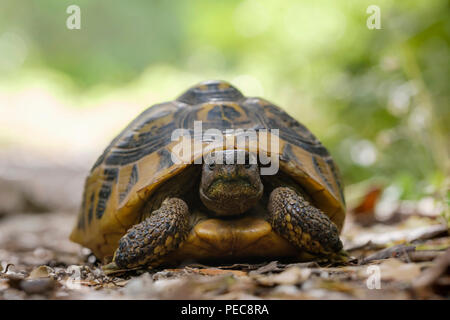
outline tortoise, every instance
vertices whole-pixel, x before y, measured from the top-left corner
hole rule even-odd
[[[74,228],[70,236],[71,240],[91,249],[94,254],[108,264],[105,270],[121,270],[158,267],[193,261],[212,261],[223,262],[232,260],[282,258],[301,261],[331,257],[343,252],[339,236],[345,217],[345,204],[339,172],[328,151],[308,129],[277,106],[262,98],[246,97],[228,82],[215,80],[198,83],[173,101],[157,104],[146,109],[115,138],[96,161],[85,182],[81,208]],[[204,146],[212,144],[205,134],[210,128],[234,139],[240,130],[263,132],[278,139],[277,144],[252,143],[242,147],[232,143],[218,144],[209,149]],[[175,150],[180,141],[172,138],[177,129],[185,130],[182,139],[195,145],[193,154],[187,154],[186,161],[176,161]],[[269,165],[261,163],[262,150],[274,161],[278,160],[278,171],[268,174],[260,174]],[[200,135],[195,132],[196,121],[201,121]]]

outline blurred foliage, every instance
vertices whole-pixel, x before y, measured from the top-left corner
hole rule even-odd
[[[259,95],[278,104],[311,129],[329,149],[339,165],[347,185],[361,182],[378,183],[395,186],[401,198],[417,198],[438,192],[444,197],[448,185],[449,107],[449,38],[450,34],[449,1],[440,0],[376,1],[354,0],[342,2],[319,1],[203,0],[181,1],[154,0],[124,1],[52,0],[28,1],[1,0],[0,9],[0,80],[17,79],[27,70],[48,69],[66,75],[73,96],[84,95],[95,87],[113,91],[145,77],[146,90],[157,92],[155,96],[163,100],[172,99],[197,81],[214,78],[231,81],[247,95]],[[81,30],[69,30],[65,27],[66,9],[72,3],[81,7]],[[381,9],[381,30],[370,30],[366,27],[367,7],[376,3]]]

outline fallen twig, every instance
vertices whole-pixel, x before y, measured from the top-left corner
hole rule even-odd
[[[379,260],[391,258],[397,258],[410,252],[415,250],[415,246],[395,245],[397,246],[390,247],[377,252],[365,258],[363,258],[359,264],[361,265],[366,264],[370,262],[375,260]]]

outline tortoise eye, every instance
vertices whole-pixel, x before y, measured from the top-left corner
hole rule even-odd
[[[215,168],[215,163],[214,162],[209,164],[208,163],[208,167],[211,171],[212,170]]]

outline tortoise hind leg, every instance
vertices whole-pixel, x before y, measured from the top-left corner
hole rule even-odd
[[[298,248],[316,256],[325,256],[332,255],[342,250],[342,244],[339,238],[339,233],[337,228],[333,222],[320,210],[313,206],[300,195],[290,188],[286,187],[278,187],[271,192],[268,206],[269,216],[269,221],[276,232],[286,239],[292,244]]]
[[[112,263],[104,267],[105,273],[107,270],[122,269],[130,269],[148,266],[157,266],[163,256],[179,247],[181,243],[185,240],[190,230],[189,219],[189,212],[187,204],[182,200],[178,198],[168,198],[162,204],[160,208],[156,210],[145,220],[129,229],[127,233],[120,239],[118,247],[114,255]]]

